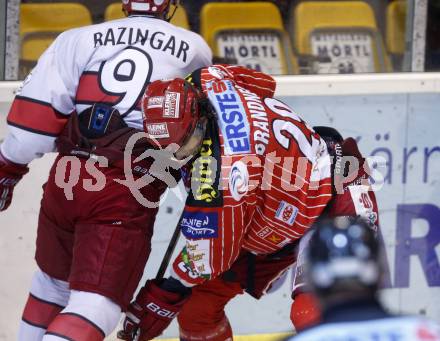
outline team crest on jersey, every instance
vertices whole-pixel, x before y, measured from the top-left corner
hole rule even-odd
[[[249,173],[247,167],[244,163],[240,161],[236,161],[231,167],[229,175],[229,190],[232,196],[236,201],[240,201],[243,196],[247,194],[249,187]]]
[[[276,219],[288,224],[288,225],[292,226],[296,218],[298,212],[298,208],[291,204],[284,202],[286,201],[281,201],[279,206],[275,214]]]
[[[165,103],[164,107],[163,116],[165,118],[179,118],[180,95],[180,93],[174,92],[167,92],[165,95]]]
[[[153,124],[147,124],[146,126],[148,135],[152,138],[160,139],[161,138],[169,138],[170,136],[168,130],[167,123],[155,123]]]
[[[251,152],[250,134],[250,128],[246,112],[239,94],[234,87],[234,83],[228,80],[222,80],[224,81],[211,82],[207,84],[208,96],[216,111],[220,128],[223,136],[225,153],[227,155],[242,154]]]

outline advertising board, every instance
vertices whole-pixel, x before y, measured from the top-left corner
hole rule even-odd
[[[290,106],[312,125],[329,125],[338,129],[345,138],[351,136],[358,140],[360,149],[365,156],[381,156],[388,164],[380,169],[383,185],[377,193],[380,210],[380,236],[386,247],[386,254],[389,271],[384,280],[383,300],[392,311],[398,312],[424,314],[440,322],[440,142],[438,131],[440,124],[440,75],[436,74],[416,75],[394,75],[290,77],[279,78],[278,97]],[[0,314],[0,340],[13,340],[15,336],[22,309],[26,299],[32,273],[37,268],[33,260],[37,219],[43,184],[54,156],[53,154],[32,163],[30,172],[17,187],[13,204],[7,212],[0,214],[0,270],[7,275],[7,280],[0,281],[0,299],[4,306]],[[281,333],[291,330],[289,317],[291,300],[290,295],[293,272],[289,270],[284,277],[274,285],[272,292],[258,301],[245,294],[228,304],[227,310],[234,332],[239,334]],[[153,241],[153,250],[144,278],[150,278],[155,275],[180,213],[185,194],[176,189],[168,195],[160,209]],[[6,83],[0,85],[0,140],[6,133],[5,117],[12,98],[12,93],[19,83]],[[165,332],[164,337],[177,337],[178,331],[175,323]]]

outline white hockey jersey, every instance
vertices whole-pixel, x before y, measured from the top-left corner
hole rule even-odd
[[[401,316],[403,317],[395,317],[359,322],[349,322],[329,323],[318,326],[302,332],[296,336],[288,339],[294,341],[440,341],[440,325],[421,317]]]
[[[5,157],[14,162],[24,164],[48,152],[54,151],[54,140],[62,130],[69,115],[75,110],[79,113],[96,102],[106,103],[118,109],[129,126],[142,129],[142,116],[139,103],[146,86],[154,80],[178,77],[184,77],[194,70],[211,64],[212,52],[204,41],[198,34],[175,26],[165,21],[147,16],[133,16],[126,18],[70,30],[60,34],[40,58],[36,66],[24,81],[15,98],[8,116],[9,133],[1,147],[1,151]]]

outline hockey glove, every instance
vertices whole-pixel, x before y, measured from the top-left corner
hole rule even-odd
[[[291,313],[290,317],[297,333],[298,332],[304,330],[304,329],[312,326],[318,324],[321,318],[321,315],[318,301],[313,294],[305,292],[301,292],[295,296],[291,308]]]
[[[163,288],[168,289],[165,282],[170,281],[170,279],[164,281],[152,280],[147,281],[147,284],[141,289],[134,302],[131,303],[126,313],[126,317],[123,324],[123,330],[118,333],[118,338],[122,340],[132,341],[136,340],[141,341],[145,341],[150,340],[162,334],[162,333],[177,315],[189,297],[190,289],[185,289],[180,292],[175,292],[169,291]],[[171,278],[172,281],[177,281]]]
[[[342,145],[342,155],[352,157],[358,160],[358,167],[352,170],[352,175],[348,169],[347,174],[338,174],[336,168],[334,174],[334,185],[336,189],[336,193],[327,208],[330,217],[346,216],[353,217],[360,217],[366,221],[373,230],[377,231],[379,224],[378,206],[375,194],[370,184],[369,177],[370,170],[366,161],[362,156],[354,139],[348,138],[343,141]]]
[[[12,199],[14,187],[29,170],[27,166],[25,165],[16,164],[6,159],[0,151],[0,211],[4,211],[10,206]]]

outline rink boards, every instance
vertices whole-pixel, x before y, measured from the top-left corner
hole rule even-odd
[[[389,308],[397,312],[422,313],[440,321],[440,143],[438,130],[440,126],[440,74],[427,74],[358,75],[336,76],[295,76],[278,78],[277,96],[287,103],[312,125],[329,125],[339,129],[344,137],[352,136],[358,140],[361,151],[368,156],[381,156],[388,165],[379,169],[384,183],[377,193],[380,210],[381,236],[385,244],[389,273],[385,278],[383,298]],[[0,268],[7,273],[7,281],[0,281],[0,299],[4,306],[0,313],[0,340],[13,340],[34,267],[33,257],[35,232],[41,189],[54,155],[49,155],[32,163],[30,174],[18,185],[13,205],[6,213],[0,215]],[[289,321],[291,270],[275,287],[273,292],[258,302],[245,295],[237,299],[229,305],[227,310],[235,333],[241,335],[289,332],[291,328]],[[155,246],[144,277],[153,277],[182,208],[183,192],[169,193],[161,208],[153,242]],[[18,83],[0,83],[0,139],[5,133],[4,118]],[[163,336],[171,338],[177,336],[177,328],[174,323]],[[260,336],[259,340],[274,340],[274,336]]]

